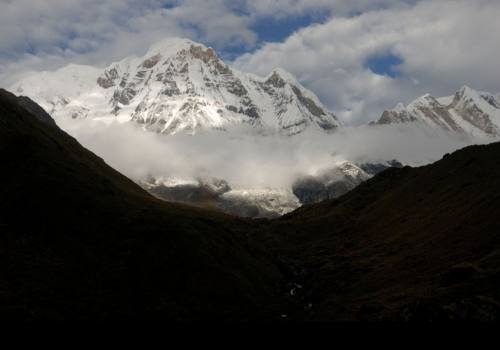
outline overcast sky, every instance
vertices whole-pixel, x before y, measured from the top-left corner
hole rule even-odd
[[[500,91],[500,1],[492,0],[268,0],[0,0],[0,86],[7,87],[22,73],[32,70],[55,69],[71,62],[103,66],[131,54],[143,54],[151,44],[165,37],[186,37],[213,47],[228,61],[241,70],[265,75],[276,67],[282,67],[296,75],[303,84],[314,91],[326,105],[348,123],[356,124],[376,119],[384,109],[390,108],[400,101],[407,103],[425,93],[441,96],[451,94],[463,85],[496,93]]]

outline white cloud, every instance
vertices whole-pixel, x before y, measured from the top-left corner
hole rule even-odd
[[[331,12],[345,14],[414,0],[263,0],[108,0],[1,0],[0,25],[0,85],[7,86],[17,78],[16,74],[28,70],[52,69],[68,63],[86,63],[96,65],[103,65],[132,54],[139,54],[145,51],[148,46],[164,37],[175,36],[187,37],[221,49],[226,49],[237,46],[252,48],[258,39],[253,27],[258,20],[264,18],[272,19],[318,13],[329,16]]]
[[[500,2],[493,0],[463,1],[444,0],[440,1],[422,1],[411,7],[390,7],[380,10],[370,11],[354,17],[335,17],[323,24],[314,25],[296,32],[283,43],[270,43],[253,53],[244,55],[234,62],[241,69],[264,75],[276,66],[282,66],[293,73],[320,96],[322,100],[348,122],[364,122],[378,118],[383,110],[401,101],[409,102],[417,96],[428,92],[437,95],[451,94],[463,84],[494,92],[500,90],[500,72],[498,68],[500,23],[497,19],[500,12]],[[369,57],[389,53],[400,56],[404,62],[399,68],[401,75],[395,79],[375,74],[363,65]]]
[[[500,2],[493,0],[462,1],[334,0],[171,0],[110,0],[0,0],[0,81],[5,82],[28,69],[54,68],[70,62],[78,63],[105,64],[128,55],[143,53],[150,44],[166,36],[184,36],[223,48],[240,45],[250,48],[259,40],[251,28],[259,19],[314,14],[334,16],[325,23],[312,25],[295,33],[282,43],[269,43],[256,51],[242,56],[234,63],[241,69],[264,75],[279,65],[292,72],[346,120],[357,122],[375,119],[383,110],[401,100],[408,102],[418,95],[428,92],[438,95],[450,93],[464,83],[485,90],[500,91],[500,72],[498,68],[500,23],[496,18],[500,12]],[[140,131],[135,124],[96,126],[92,120],[58,120],[62,127],[120,171],[136,179],[148,175],[194,178],[202,175],[224,178],[236,187],[288,187],[299,173],[313,173],[334,164],[338,160],[382,160],[395,159],[415,165],[431,162],[448,152],[468,144],[472,140],[450,139],[438,131],[400,127],[346,129],[331,135],[306,134],[287,139],[263,138],[216,134],[193,137],[157,135]],[[375,74],[363,66],[368,57],[389,53],[401,56],[404,62],[399,68],[401,75],[396,79]]]
[[[214,177],[228,181],[233,188],[260,189],[266,188],[283,189],[290,188],[293,182],[301,175],[314,175],[324,170],[334,167],[337,162],[346,160],[357,162],[383,161],[395,159],[410,165],[423,165],[440,159],[442,155],[470,144],[474,140],[456,135],[450,135],[439,129],[429,129],[403,125],[380,127],[369,127],[347,128],[332,135],[318,132],[311,132],[287,138],[277,138],[244,133],[213,133],[200,134],[195,137],[184,135],[175,135],[167,136],[142,130],[139,125],[132,123],[121,124],[117,123],[110,124],[89,120],[74,120],[67,118],[59,118],[58,125],[75,137],[86,147],[103,158],[109,165],[135,180],[144,180],[147,176],[176,178],[186,180]],[[482,142],[489,141],[478,139],[474,142]]]
[[[292,72],[346,122],[360,123],[378,118],[383,110],[391,107],[400,101],[409,102],[417,96],[428,92],[437,95],[448,95],[464,84],[483,90],[499,91],[500,71],[497,63],[500,52],[498,43],[500,2],[496,0],[445,0],[439,1],[415,0],[158,0],[2,0],[0,16],[0,86],[9,86],[23,73],[29,70],[54,69],[68,63],[79,63],[103,66],[131,54],[142,54],[153,43],[167,36],[187,37],[223,49],[241,45],[251,50],[259,40],[252,28],[261,20],[274,20],[290,16],[315,15],[331,18],[322,24],[314,24],[295,33],[282,43],[269,43],[252,53],[244,55],[235,61],[237,68],[264,75],[276,67],[282,67]],[[395,79],[375,74],[364,66],[365,61],[374,55],[395,53],[403,58],[399,77]]]
[[[391,7],[391,8],[403,6],[408,4],[415,3],[420,0],[245,0],[245,7],[251,15],[261,17],[267,17],[282,18],[288,16],[300,16],[310,14],[315,14],[320,15],[325,13],[332,14],[336,16],[346,16],[371,10]]]
[[[52,69],[68,63],[106,64],[132,54],[141,54],[152,44],[166,37],[186,37],[219,47],[229,47],[237,45],[253,46],[257,39],[256,34],[249,29],[252,19],[247,15],[233,11],[224,0],[205,1],[201,0],[164,1],[156,0],[113,0],[109,1],[93,0],[2,0],[0,18],[0,80],[5,87],[16,79],[16,74],[28,70]]]

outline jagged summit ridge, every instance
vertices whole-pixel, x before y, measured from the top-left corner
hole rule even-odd
[[[475,136],[483,136],[496,138],[500,136],[500,101],[499,97],[489,93],[477,91],[467,86],[462,86],[454,95],[446,97],[436,98],[428,94],[421,96],[406,106],[400,103],[394,109],[385,111],[375,124],[393,124],[415,122],[438,127],[448,131]]]
[[[91,67],[71,68],[66,67],[53,73],[39,73],[20,82],[13,87],[13,91],[28,95],[56,116],[78,118],[116,119],[123,122],[132,121],[141,124],[147,130],[168,134],[183,132],[191,134],[207,130],[226,130],[232,127],[244,125],[263,131],[291,135],[313,128],[329,132],[342,125],[337,119],[319,100],[313,93],[306,89],[289,73],[281,69],[275,69],[266,77],[260,77],[235,70],[223,61],[213,49],[186,39],[170,38],[154,44],[143,57],[128,57],[103,69]],[[42,92],[42,86],[49,88]]]

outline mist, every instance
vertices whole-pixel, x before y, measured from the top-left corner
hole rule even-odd
[[[474,143],[485,143],[492,140],[473,139],[427,128],[405,125],[351,127],[329,134],[318,132],[307,132],[293,137],[256,135],[245,132],[231,133],[220,131],[201,134],[195,136],[183,135],[165,135],[144,131],[140,126],[133,123],[105,123],[101,121],[61,118],[56,120],[59,126],[78,140],[81,144],[101,157],[111,166],[137,182],[143,180],[150,176],[190,180],[201,178],[215,178],[227,180],[233,188],[290,188],[293,182],[301,175],[314,175],[322,170],[334,167],[336,163],[343,161],[362,162],[375,162],[395,159],[406,165],[421,166],[438,160],[445,154]]]

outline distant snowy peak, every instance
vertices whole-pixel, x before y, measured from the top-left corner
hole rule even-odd
[[[415,122],[419,122],[432,126],[436,126],[448,131],[469,134],[475,136],[500,137],[500,101],[499,96],[484,92],[479,92],[468,87],[464,86],[453,95],[448,97],[436,98],[428,94],[420,97],[406,106],[399,104],[394,109],[385,111],[376,123],[380,125]]]
[[[59,111],[64,110],[64,114],[74,118],[79,117],[86,116],[85,107],[76,102],[86,98],[86,93],[93,90],[97,78],[101,73],[102,69],[81,65],[71,64],[54,72],[45,72],[35,73],[26,77],[22,80],[14,85],[10,90],[19,95],[25,95],[31,98],[46,110],[51,115],[57,117]]]
[[[52,73],[47,72],[36,74],[15,85],[13,91],[28,95],[56,115],[77,118],[116,118],[121,121],[132,121],[142,124],[145,129],[161,133],[171,134],[182,132],[192,134],[206,130],[225,130],[243,125],[247,125],[262,131],[291,135],[299,133],[311,127],[328,132],[342,125],[337,119],[319,100],[312,92],[304,88],[290,73],[277,69],[264,78],[240,72],[232,68],[221,60],[213,49],[186,39],[167,39],[152,46],[144,57],[129,57],[112,64],[103,70],[84,66],[71,66]]]

